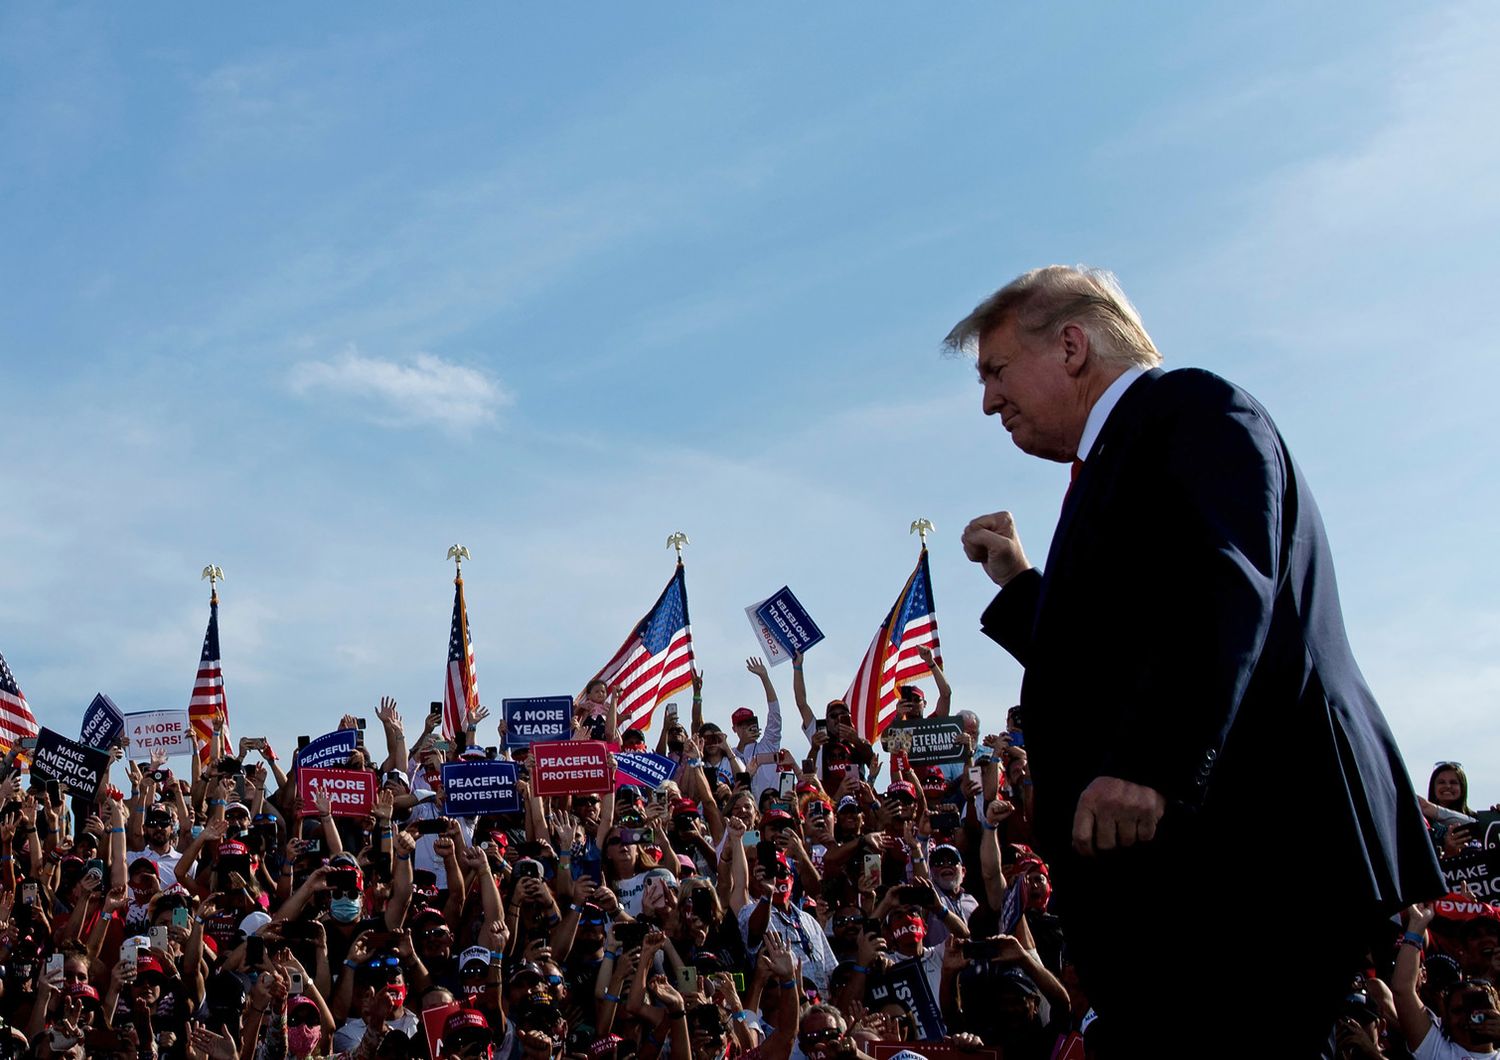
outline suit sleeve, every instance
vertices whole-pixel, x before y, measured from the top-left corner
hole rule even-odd
[[[1042,581],[1042,573],[1035,567],[1014,577],[994,598],[981,617],[981,631],[1004,648],[1024,667],[1028,663],[1033,629]]]
[[[1154,543],[1155,555],[1141,556],[1140,596],[1130,602],[1140,621],[1139,634],[1121,629],[1120,638],[1131,645],[1119,658],[1121,700],[1114,713],[1121,723],[1101,773],[1155,788],[1170,800],[1195,805],[1201,802],[1217,759],[1243,699],[1269,631],[1281,561],[1285,462],[1280,440],[1262,412],[1239,391],[1214,393],[1178,412],[1169,423],[1162,469],[1155,477],[1138,540]]]

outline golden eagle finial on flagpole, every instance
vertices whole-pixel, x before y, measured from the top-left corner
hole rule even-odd
[[[926,550],[926,537],[928,533],[935,530],[934,524],[928,519],[924,517],[919,517],[911,522],[909,533],[915,533],[919,535],[922,549]]]
[[[685,532],[679,530],[669,535],[666,542],[667,546],[675,548],[678,563],[682,563],[682,554],[683,546],[690,544],[688,536]]]
[[[217,603],[217,597],[216,584],[218,580],[223,580],[225,577],[221,567],[211,564],[204,567],[202,571],[200,580],[206,579],[210,581],[211,585],[211,603]]]
[[[461,579],[461,565],[463,561],[471,560],[471,554],[467,547],[461,544],[452,544],[447,551],[447,558],[455,561],[455,579]]]

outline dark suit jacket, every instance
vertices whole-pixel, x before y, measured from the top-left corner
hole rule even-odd
[[[1285,865],[1306,882],[1321,880],[1364,916],[1435,896],[1445,889],[1406,770],[1384,719],[1352,656],[1343,624],[1328,542],[1314,499],[1266,411],[1245,392],[1208,372],[1188,369],[1148,372],[1131,385],[1114,408],[1067,497],[1044,570],[1019,575],[998,594],[982,618],[983,629],[1026,668],[1021,698],[1036,804],[1036,835],[1044,855],[1066,857],[1077,798],[1094,777],[1113,776],[1159,789],[1169,799],[1160,842],[1191,842],[1207,880],[1242,879],[1263,867]]]

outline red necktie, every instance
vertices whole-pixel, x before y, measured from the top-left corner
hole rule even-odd
[[[1068,496],[1074,484],[1082,471],[1085,461],[1075,458],[1072,462],[1070,473],[1070,481],[1069,486],[1064,495],[1063,504],[1065,507]]]

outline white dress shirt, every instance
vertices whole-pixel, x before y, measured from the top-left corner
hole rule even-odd
[[[1149,369],[1134,365],[1125,370],[1100,396],[1090,410],[1077,450],[1077,459],[1086,461],[1111,412],[1130,385]]]

